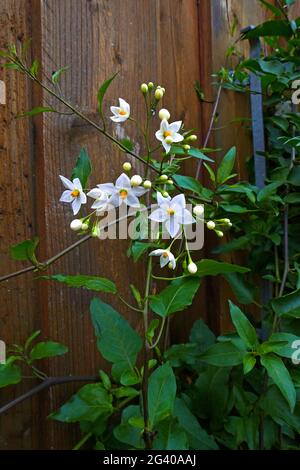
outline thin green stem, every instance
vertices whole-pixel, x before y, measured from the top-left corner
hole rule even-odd
[[[72,450],[79,450],[92,436],[93,435],[92,432],[89,432],[83,436],[78,443],[74,446]]]
[[[140,309],[135,307],[130,304],[118,293],[118,297],[122,302],[125,305],[132,310],[140,313],[143,313],[143,309]]]
[[[156,339],[154,343],[149,346],[149,349],[153,349],[159,344],[161,337],[163,333],[166,320],[166,317],[163,317],[161,325],[160,330]]]

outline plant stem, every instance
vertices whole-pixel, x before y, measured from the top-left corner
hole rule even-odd
[[[41,383],[27,392],[16,398],[0,408],[0,415],[6,412],[13,407],[20,403],[24,401],[43,390],[55,385],[67,383],[71,382],[90,381],[96,381],[100,378],[97,376],[64,376],[60,377],[50,377],[46,379]]]
[[[160,330],[154,343],[149,346],[149,349],[154,349],[158,344],[160,340],[163,333],[164,328],[166,320],[166,317],[163,317],[161,325]]]
[[[151,432],[149,428],[148,398],[148,389],[149,369],[148,365],[149,357],[149,346],[148,342],[146,338],[146,333],[148,329],[149,299],[148,299],[150,291],[151,281],[152,263],[152,259],[153,258],[149,257],[148,262],[146,280],[145,294],[143,315],[144,325],[144,337],[145,335],[144,344],[144,370],[142,384],[143,413],[144,421],[144,431],[143,436],[145,444],[147,450],[151,450],[152,444]]]
[[[72,450],[79,450],[92,436],[92,432],[88,432],[88,433],[84,435],[80,441],[74,446]]]
[[[143,313],[143,310],[135,307],[130,304],[119,294],[118,293],[118,297],[122,302],[122,304],[123,302],[125,306],[126,304],[126,306],[134,311],[141,313]]]

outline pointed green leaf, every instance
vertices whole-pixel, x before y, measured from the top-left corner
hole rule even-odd
[[[243,340],[247,347],[251,349],[258,347],[258,339],[255,328],[253,326],[241,310],[234,304],[229,300],[229,304],[231,317],[233,323],[239,336]]]
[[[10,246],[10,251],[11,257],[15,260],[27,260],[35,262],[36,260],[35,255],[35,251],[38,245],[39,241],[39,240],[36,236],[34,239],[30,240],[26,240],[18,244],[11,247]]]
[[[149,378],[148,395],[148,407],[150,426],[151,429],[160,422],[172,414],[176,395],[176,380],[172,369],[168,363],[165,363],[154,371]]]
[[[80,151],[80,153],[76,163],[76,165],[73,170],[72,173],[71,179],[73,180],[75,178],[79,178],[80,181],[82,185],[83,189],[85,189],[87,185],[87,182],[92,170],[90,158],[87,152],[83,147]]]
[[[69,275],[55,274],[57,275],[42,276],[43,279],[58,281],[67,285],[70,287],[79,288],[84,288],[93,291],[112,293],[116,293],[117,291],[115,283],[108,279],[96,276],[80,275],[75,275],[73,276]]]
[[[217,184],[221,184],[226,181],[226,180],[231,174],[232,170],[234,166],[236,155],[236,147],[232,147],[226,154],[220,164],[217,171]]]
[[[103,82],[98,91],[97,97],[98,101],[98,111],[101,116],[102,116],[103,110],[102,111],[103,103],[103,99],[106,92],[112,82],[118,74],[120,72],[117,72],[110,78]]]
[[[62,355],[68,352],[68,348],[64,345],[60,343],[49,341],[47,342],[40,342],[36,344],[33,348],[30,353],[30,358],[33,360],[37,360],[46,358],[56,356]]]
[[[204,353],[199,356],[199,359],[204,362],[216,366],[221,366],[229,367],[238,365],[243,362],[243,355],[239,349],[232,343],[228,341],[229,342],[223,342],[217,343],[208,348]]]

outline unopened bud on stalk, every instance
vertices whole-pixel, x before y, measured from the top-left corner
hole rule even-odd
[[[130,162],[125,162],[123,165],[123,170],[127,172],[129,172],[132,168],[132,166]]]
[[[148,85],[146,83],[142,83],[140,88],[142,93],[145,94],[149,93],[148,92]]]
[[[161,176],[160,174],[159,180],[162,181],[167,181],[168,180],[168,176],[164,174],[162,174]]]
[[[168,268],[172,270],[174,269],[174,267],[170,261],[168,264]]]
[[[170,112],[166,109],[162,108],[159,112],[159,117],[161,120],[166,119],[168,121],[170,118]]]
[[[209,221],[208,221],[206,225],[208,226],[206,227],[210,230],[213,230],[215,227],[215,222],[211,220]]]
[[[222,238],[224,235],[224,233],[223,232],[219,230],[215,230],[215,234],[216,233],[218,237]]]
[[[174,185],[174,183],[172,179],[168,179],[167,182],[167,184],[172,185]]]
[[[155,95],[154,95],[156,100],[158,101],[162,98],[164,93],[163,93],[162,89],[158,88],[155,91]]]
[[[201,205],[196,205],[195,207],[194,205],[193,211],[194,215],[198,216],[198,217],[203,215],[204,213],[204,207]]]
[[[148,85],[148,89],[153,89],[154,85],[153,82],[149,82]]]
[[[190,274],[195,274],[197,271],[197,266],[194,262],[190,262],[188,265],[188,270]]]
[[[173,138],[170,136],[168,136],[165,138],[165,142],[169,145],[171,145],[173,142]]]
[[[83,231],[87,231],[89,228],[89,224],[87,223],[83,223],[81,228]]]
[[[186,144],[183,145],[184,150],[188,151],[188,149],[189,151],[191,147],[189,146],[191,145]]]
[[[162,194],[164,198],[165,196],[165,198],[169,196],[169,193],[166,191],[165,190]]]
[[[71,221],[70,226],[71,230],[75,231],[76,232],[81,230],[82,229],[82,225],[83,225],[81,220],[79,219],[75,219]]]
[[[193,134],[189,136],[185,139],[188,141],[192,141],[190,142],[195,141],[197,140],[197,136]]]
[[[143,184],[144,188],[149,189],[151,188],[152,184],[150,180],[145,180]]]
[[[141,185],[142,183],[142,177],[139,175],[133,175],[130,181],[131,185],[131,186],[135,187]]]

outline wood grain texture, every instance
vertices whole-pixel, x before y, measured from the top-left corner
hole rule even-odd
[[[31,87],[22,76],[11,71],[1,69],[0,78],[6,84],[6,105],[0,105],[0,263],[0,276],[21,267],[9,257],[9,246],[31,237],[36,233],[35,204],[33,195],[35,183],[35,173],[33,164],[32,125],[30,121],[16,120],[15,115],[31,107]],[[0,284],[0,336],[7,344],[18,343],[23,343],[29,334],[40,326],[37,304],[37,286],[29,275]],[[38,404],[36,396],[33,400],[22,404],[2,417],[0,421],[0,449],[13,449],[20,448],[27,449],[39,447],[39,432],[31,432],[39,428],[37,409]],[[0,49],[6,48],[8,43],[16,43],[20,46],[22,38],[31,36],[29,13],[29,6],[27,0],[14,0],[10,1],[0,0]],[[3,404],[28,389],[36,382],[25,380],[23,384],[0,391],[0,403]]]

